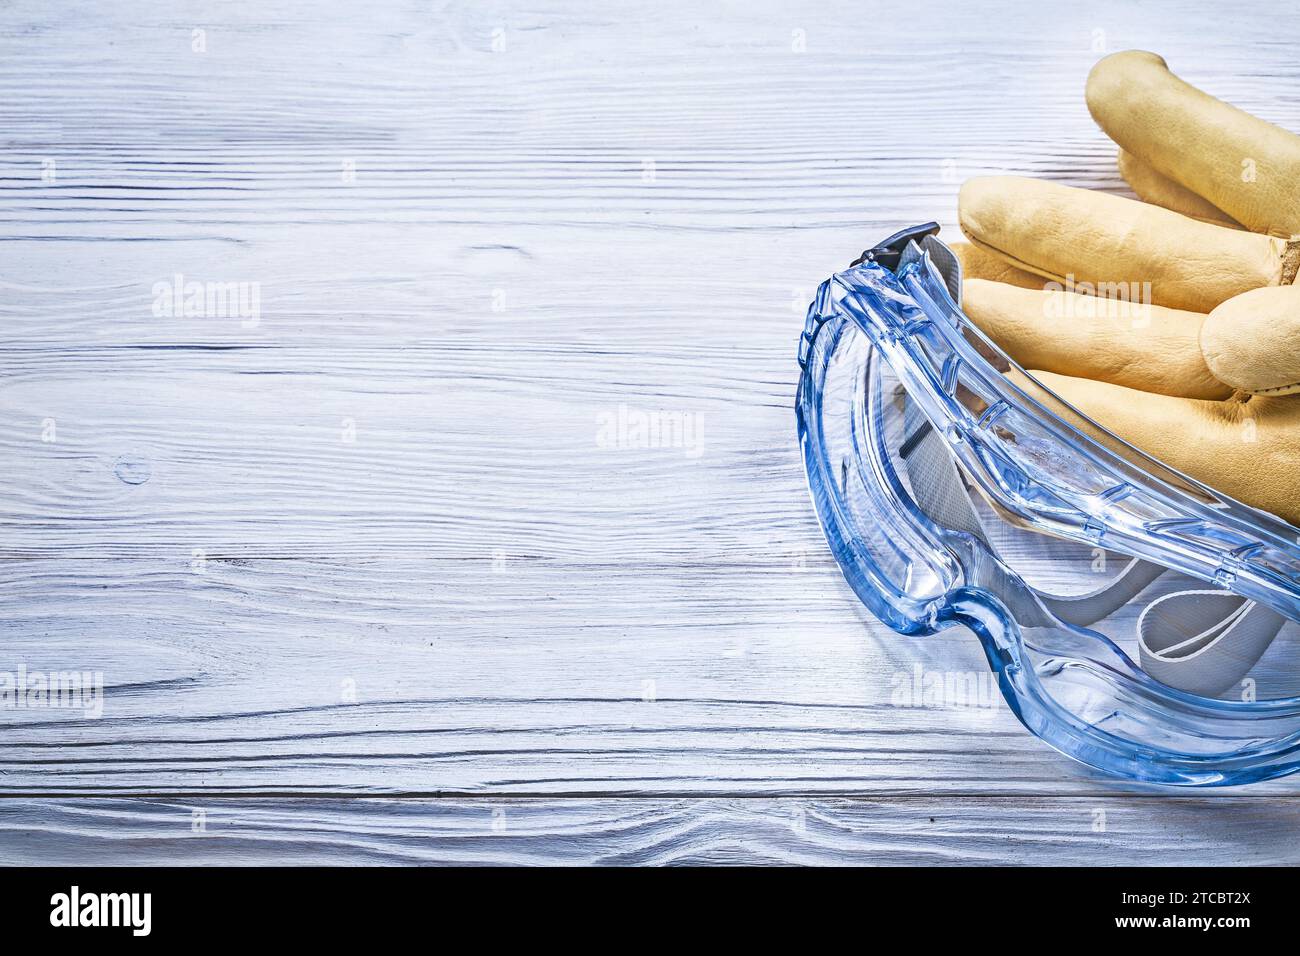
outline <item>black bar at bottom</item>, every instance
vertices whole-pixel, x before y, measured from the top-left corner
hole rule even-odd
[[[1197,934],[1221,945],[1284,931],[1294,908],[1294,873],[1287,869],[964,869],[684,870],[370,869],[232,868],[72,869],[0,869],[0,914],[9,942],[35,936],[50,942],[75,935],[77,942],[193,941],[203,943],[285,940],[294,944],[372,944],[381,939],[444,939],[451,929],[481,934],[480,941],[516,930],[564,925],[571,934],[597,933],[616,919],[632,937],[615,932],[612,943],[646,934],[645,943],[685,942],[690,926],[743,936],[769,928],[821,931],[848,927],[864,941],[921,933],[927,945],[1012,933],[1028,946],[1099,939],[1178,940]]]

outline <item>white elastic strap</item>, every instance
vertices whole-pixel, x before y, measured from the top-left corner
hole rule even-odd
[[[1279,632],[1286,619],[1275,611],[1228,591],[1208,590],[1188,590],[1163,596],[1146,607],[1137,621],[1141,666],[1153,678],[1181,690],[1204,696],[1218,696],[1240,682],[1255,665]]]
[[[1285,622],[1284,616],[1229,591],[1187,590],[1160,597],[1143,610],[1137,622],[1140,663],[1146,673],[1164,684],[1199,696],[1217,696],[1241,681],[1265,652]],[[950,449],[911,401],[904,400],[904,429],[908,437],[900,449],[918,507],[940,526],[973,534],[991,548],[987,534]],[[1032,589],[1039,602],[1061,620],[1077,626],[1088,626],[1121,609],[1164,572],[1161,566],[1134,558],[1129,561],[1113,581],[1091,593],[1075,596],[1056,595]]]
[[[1110,615],[1128,603],[1162,574],[1164,570],[1161,566],[1132,557],[1112,581],[1092,592],[1075,596],[1056,595],[1037,591],[1040,599],[1058,618],[1077,626],[1088,626]]]
[[[910,436],[901,449],[917,506],[941,527],[973,534],[994,551],[990,540],[949,449],[912,402],[907,401],[905,411],[905,430]],[[1057,595],[1033,589],[1037,598],[1055,617],[1077,626],[1089,626],[1117,611],[1160,576],[1164,568],[1132,557],[1111,582],[1091,592],[1078,595]]]

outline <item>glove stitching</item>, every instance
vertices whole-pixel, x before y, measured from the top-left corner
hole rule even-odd
[[[1300,392],[1300,382],[1288,385],[1248,390],[1252,394],[1262,396],[1292,394],[1290,393]]]
[[[968,239],[973,245],[984,249],[1016,267],[1033,274],[1053,281],[1070,291],[1066,285],[1065,277],[1055,274],[1023,261],[987,242],[974,236],[964,225],[963,231]]]

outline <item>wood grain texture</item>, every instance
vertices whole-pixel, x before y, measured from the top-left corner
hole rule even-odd
[[[161,866],[182,859],[194,865],[946,865],[1204,866],[1208,859],[1227,865],[1295,865],[1294,833],[1300,807],[1293,798],[1272,802],[1229,798],[1140,800],[1107,798],[724,799],[686,799],[313,799],[180,801],[152,799],[0,800],[0,862],[11,865],[119,865],[125,861]]]
[[[1028,736],[1002,706],[898,707],[894,692],[916,668],[978,674],[986,669],[969,634],[909,641],[874,623],[842,583],[811,513],[793,438],[794,346],[815,283],[885,231],[935,217],[952,233],[956,190],[966,176],[1006,170],[1121,192],[1111,146],[1086,116],[1082,78],[1103,49],[1156,48],[1190,81],[1280,124],[1300,129],[1299,63],[1267,14],[1209,4],[913,4],[899,17],[849,4],[627,4],[608,11],[560,1],[390,4],[372,11],[279,0],[273,3],[4,4],[0,22],[0,668],[101,670],[108,689],[101,719],[52,710],[0,710],[0,860],[265,861],[597,861],[1143,861],[1145,846],[1176,860],[1289,860],[1292,782],[1188,802],[1121,786],[1077,767]],[[186,280],[257,284],[259,315],[155,316],[155,284]],[[601,427],[621,413],[684,416],[698,428],[687,447],[607,447]],[[234,809],[249,829],[197,843],[167,829],[192,799]],[[1129,822],[1100,842],[1054,836],[1052,817],[1101,800]],[[494,800],[514,801],[536,826],[527,837],[458,839]],[[784,840],[782,797],[804,800],[831,821],[811,845]],[[918,830],[911,815],[923,797],[948,810]]]

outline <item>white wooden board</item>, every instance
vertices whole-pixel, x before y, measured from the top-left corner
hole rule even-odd
[[[1110,145],[1086,116],[1082,80],[1100,53],[1135,46],[1161,51],[1186,78],[1265,117],[1300,129],[1300,62],[1269,8],[1105,3],[861,4],[304,3],[5,3],[0,22],[0,668],[102,670],[107,689],[100,719],[47,710],[0,711],[0,860],[11,862],[684,862],[1295,862],[1296,786],[1288,782],[1194,799],[1121,786],[1062,759],[1023,731],[1004,707],[900,708],[892,694],[914,669],[984,672],[973,637],[905,640],[870,620],[837,575],[808,504],[794,441],[795,347],[814,285],[887,231],[935,217],[952,233],[956,189],[967,175],[1006,170],[1122,192]],[[187,281],[257,284],[257,315],[155,315],[156,285]],[[693,427],[677,447],[605,447],[619,416],[665,413]],[[513,799],[525,828],[458,839]],[[199,841],[186,830],[193,806],[220,822]],[[786,826],[787,798],[808,809],[804,832]],[[1123,825],[1090,830],[1095,806]]]

